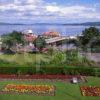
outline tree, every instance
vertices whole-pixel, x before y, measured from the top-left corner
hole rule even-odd
[[[36,40],[33,42],[36,48],[37,47],[39,49],[41,49],[45,47],[46,45],[45,38],[40,36],[38,36]]]
[[[24,42],[22,37],[22,33],[21,32],[13,31],[13,32],[8,34],[2,35],[2,39],[3,45],[4,43],[7,47],[8,48],[10,49],[11,47],[17,44],[21,44],[19,43],[23,44]]]
[[[92,52],[100,52],[100,36],[96,37],[94,40],[94,42],[93,40],[91,44]]]
[[[100,36],[100,32],[97,28],[93,27],[89,27],[91,28],[87,28],[82,32],[82,36],[80,37],[80,41],[83,46],[86,46],[92,38]]]

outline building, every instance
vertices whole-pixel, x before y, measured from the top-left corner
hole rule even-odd
[[[33,31],[31,30],[26,30],[22,32],[24,40],[30,45],[32,45],[32,43],[37,37],[37,35],[33,34]]]
[[[2,44],[1,39],[1,35],[0,38],[0,44]]]
[[[1,51],[1,44],[2,46],[1,35],[0,37],[0,53]]]
[[[59,37],[61,35],[57,32],[53,31],[47,31],[49,32],[45,32],[44,31],[43,36],[47,38]]]

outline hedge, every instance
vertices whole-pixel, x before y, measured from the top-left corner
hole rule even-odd
[[[81,67],[83,66],[79,67],[72,67],[68,66],[70,67],[66,66],[68,67],[42,67],[38,68],[34,67],[0,67],[0,74],[19,74],[17,75],[22,74],[22,75],[25,74],[57,74],[66,75],[64,74],[71,75],[83,75],[96,76],[100,76],[100,68],[86,67]]]
[[[0,74],[35,74],[36,72],[36,68],[34,67],[0,67]]]

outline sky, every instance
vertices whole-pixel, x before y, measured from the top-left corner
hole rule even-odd
[[[74,23],[91,22],[96,22],[100,21],[100,0],[0,0],[0,22],[15,23],[48,23]]]

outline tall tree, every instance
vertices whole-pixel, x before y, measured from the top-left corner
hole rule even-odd
[[[2,35],[2,40],[3,44],[4,44],[9,48],[17,44],[22,43],[23,45],[24,42],[22,37],[22,33],[21,32],[13,31],[13,32],[8,34]]]
[[[44,48],[46,44],[45,39],[44,37],[38,36],[36,40],[33,42],[36,48],[37,47],[39,49],[40,49]]]
[[[82,32],[82,36],[80,37],[80,41],[83,46],[86,46],[90,41],[92,39],[96,37],[100,36],[100,32],[99,29],[98,29],[94,27],[89,27],[91,28],[87,28]]]

